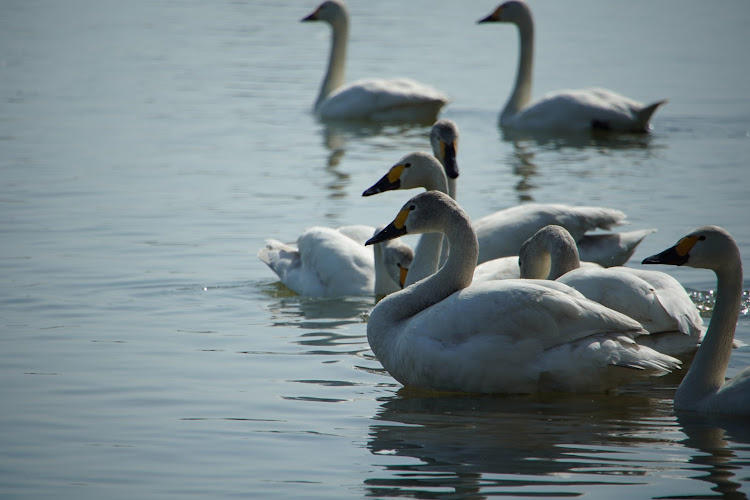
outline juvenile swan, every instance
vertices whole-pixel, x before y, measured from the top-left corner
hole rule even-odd
[[[671,276],[663,272],[622,267],[599,268],[595,267],[581,267],[575,242],[568,232],[560,226],[550,225],[541,229],[522,245],[519,255],[520,274],[522,278],[542,279],[546,278],[563,283],[575,289],[588,298],[637,320],[651,334],[638,340],[642,344],[673,356],[692,356],[697,349],[703,334],[703,321],[697,308],[681,284]]]
[[[349,25],[349,16],[345,4],[338,0],[326,0],[301,21],[324,21],[331,25],[333,37],[327,71],[322,82],[319,94],[314,106],[315,113],[324,119],[337,120],[404,121],[431,122],[435,120],[441,109],[449,100],[443,93],[421,83],[408,79],[370,79],[357,81],[345,86],[345,67]]]
[[[646,132],[650,129],[649,120],[656,109],[667,101],[661,100],[647,106],[610,90],[599,88],[557,91],[545,95],[535,102],[531,103],[534,33],[534,24],[529,6],[523,0],[511,0],[501,5],[492,13],[477,23],[500,22],[514,23],[518,28],[520,40],[519,62],[515,86],[510,97],[500,115],[500,125],[512,129],[531,132],[538,131],[579,132],[593,130],[601,130],[625,132]]]
[[[707,331],[687,374],[679,386],[674,401],[674,409],[710,413],[750,415],[750,366],[744,369],[729,381],[725,381],[726,370],[728,366],[737,322],[741,306],[743,275],[739,248],[734,240],[726,230],[716,226],[705,226],[697,229],[679,240],[673,247],[643,260],[643,264],[657,264],[682,265],[713,270],[717,278],[717,291],[714,309]]]
[[[444,266],[435,274],[385,298],[372,310],[367,327],[368,340],[373,351],[387,371],[402,384],[426,389],[486,393],[526,393],[544,390],[561,391],[604,391],[639,378],[664,374],[679,366],[678,360],[637,344],[632,337],[646,333],[636,321],[589,300],[521,280],[492,281],[471,285],[478,252],[478,243],[469,218],[453,199],[437,191],[426,191],[409,200],[386,228],[366,243],[372,244],[415,233],[442,232],[448,238],[452,249]]]

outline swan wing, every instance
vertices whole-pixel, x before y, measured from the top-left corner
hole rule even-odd
[[[449,100],[446,96],[433,88],[410,79],[376,79],[360,80],[345,86],[329,96],[321,105],[319,112],[324,119],[353,120],[357,119],[378,121],[401,120],[435,121],[440,110]]]
[[[648,235],[656,232],[656,228],[615,233],[599,234],[586,234],[581,238],[577,240],[577,244],[581,260],[595,262],[605,267],[620,266],[626,263],[634,253],[637,247],[643,240]]]
[[[644,132],[648,130],[648,121],[657,107],[666,101],[660,101],[649,106],[610,90],[601,88],[589,88],[585,89],[563,90],[546,94],[507,119],[507,123],[502,124],[515,128],[527,130],[552,131],[556,130],[578,132],[597,130],[632,132]]]
[[[626,216],[622,211],[605,207],[585,206],[573,206],[561,204],[522,204],[492,213],[476,220],[474,224],[480,248],[479,262],[484,262],[494,258],[517,255],[523,242],[530,238],[541,228],[551,224],[563,226],[577,242],[588,231],[599,229],[608,229],[626,222]]]

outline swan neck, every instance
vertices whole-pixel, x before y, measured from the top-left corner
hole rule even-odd
[[[331,24],[332,32],[332,41],[327,70],[323,79],[318,97],[315,106],[317,110],[321,105],[332,93],[343,85],[345,81],[345,68],[348,37],[348,20],[344,17]]]
[[[381,300],[371,314],[368,327],[368,339],[374,352],[387,353],[391,350],[382,347],[397,340],[392,336],[393,328],[424,310],[442,301],[454,293],[470,285],[472,280],[478,257],[478,242],[469,218],[463,213],[454,212],[450,224],[445,225],[444,233],[450,242],[452,251],[443,267],[436,273]]]
[[[727,368],[729,364],[737,321],[741,307],[742,285],[742,269],[738,254],[736,264],[716,271],[717,277],[717,287],[715,304],[707,332],[687,374],[680,385],[675,398],[675,406],[679,408],[692,407],[694,403],[716,392],[724,383]]]
[[[558,245],[556,248],[550,251],[551,257],[551,262],[550,273],[547,279],[555,280],[568,272],[580,268],[580,258],[576,246],[562,245]]]
[[[533,59],[534,47],[534,25],[530,12],[527,16],[519,20],[517,24],[519,35],[519,61],[514,89],[502,113],[502,118],[510,117],[523,109],[531,101]]]
[[[436,273],[439,267],[443,244],[443,234],[439,233],[426,233],[421,235],[414,254],[414,258],[408,272],[405,286],[408,286]]]

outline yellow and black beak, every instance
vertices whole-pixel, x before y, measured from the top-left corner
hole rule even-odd
[[[407,165],[399,164],[391,168],[388,173],[372,186],[363,192],[363,196],[369,196],[381,193],[387,191],[399,189],[401,185],[400,178],[403,171]]]
[[[407,234],[406,220],[413,207],[411,208],[405,208],[399,211],[395,219],[377,234],[368,240],[364,245],[370,245],[394,239]]]
[[[455,142],[450,144],[441,142],[440,144],[444,167],[447,177],[451,179],[456,179],[459,175],[459,170],[456,158],[456,147]]]
[[[404,289],[406,279],[408,274],[408,268],[404,267],[399,264],[399,280],[400,288]]]
[[[696,236],[687,236],[679,240],[677,244],[659,253],[646,258],[642,262],[642,264],[662,264],[682,266],[688,262],[692,248],[700,238]]]
[[[301,19],[300,18],[300,22],[315,21],[319,20],[319,16],[318,18],[320,8],[317,9],[307,16]]]
[[[481,19],[477,21],[477,23],[498,22],[500,21],[500,17],[502,10],[502,6],[500,6],[492,13],[484,18]]]

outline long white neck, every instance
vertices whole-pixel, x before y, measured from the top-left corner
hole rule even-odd
[[[393,326],[438,303],[454,293],[470,285],[472,280],[478,257],[478,244],[476,236],[468,216],[459,212],[453,212],[450,224],[445,224],[443,230],[453,249],[444,266],[436,273],[417,283],[385,297],[371,313],[369,323],[378,326],[371,331],[368,325],[368,338],[375,352],[388,353],[391,349],[380,349],[382,344],[397,340],[387,337]]]
[[[436,273],[445,260],[449,247],[449,243],[442,233],[425,233],[420,236],[419,241],[415,249],[414,258],[407,274],[405,287]],[[436,161],[422,165],[415,177],[414,183],[424,187],[427,191],[434,190],[450,195],[447,178],[441,164]],[[417,168],[416,164],[413,168]]]
[[[526,106],[531,101],[533,60],[534,44],[534,27],[533,20],[530,13],[526,15],[517,22],[519,33],[519,61],[514,89],[501,115],[501,121],[514,115]]]
[[[345,71],[347,44],[348,40],[349,22],[345,15],[331,23],[332,33],[332,41],[327,71],[322,82],[319,94],[315,104],[316,111],[330,94],[343,85],[345,81]]]
[[[733,342],[737,319],[740,311],[743,279],[741,261],[738,254],[736,263],[716,271],[717,279],[717,294],[714,309],[707,332],[686,376],[678,388],[675,398],[675,408],[695,408],[697,402],[714,393],[723,385],[733,346]]]

